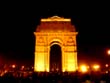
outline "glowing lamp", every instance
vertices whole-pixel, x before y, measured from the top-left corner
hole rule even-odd
[[[110,65],[106,64],[105,67],[108,67]]]
[[[12,68],[15,68],[16,66],[17,65],[12,65]]]
[[[80,67],[80,71],[83,72],[87,72],[88,71],[88,67],[85,65],[81,65]]]
[[[107,54],[110,55],[110,50],[109,51],[108,49]]]
[[[98,65],[93,65],[93,69],[95,70],[99,70],[100,66]]]

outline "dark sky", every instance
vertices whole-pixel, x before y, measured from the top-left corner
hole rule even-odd
[[[78,51],[78,57],[79,61],[91,60],[98,61],[102,60],[102,58],[104,59],[106,55],[105,51],[109,48],[110,48],[110,29],[109,31],[110,25],[110,12],[109,14],[110,7],[109,3],[105,2],[64,2],[66,3],[60,2],[52,2],[48,3],[42,2],[19,2],[15,1],[17,2],[3,2],[3,4],[1,4],[0,13],[0,22],[1,20],[0,29],[0,57],[2,60],[5,59],[4,61],[8,62],[8,60],[10,61],[19,62],[26,61],[30,63],[33,63],[34,51],[34,41],[35,41],[33,32],[35,31],[36,27],[39,23],[41,18],[45,17],[49,17],[55,15],[56,15],[73,19],[72,20],[72,25],[73,23],[76,27],[76,29],[78,32],[79,33],[77,37]]]

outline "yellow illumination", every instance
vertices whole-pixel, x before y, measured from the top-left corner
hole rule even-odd
[[[42,63],[38,63],[37,66],[37,70],[40,71],[44,71],[44,68]]]
[[[101,65],[93,65],[94,70],[99,70],[100,66]]]
[[[36,67],[35,65],[35,71],[45,71],[45,69],[42,63],[38,63]]]
[[[35,45],[35,53],[34,70],[36,72],[49,72],[51,67],[50,66],[50,49],[51,51],[50,47],[55,44],[59,45],[61,47],[61,51],[62,55],[61,54],[62,59],[61,57],[62,64],[61,62],[62,68],[61,67],[62,71],[63,72],[73,72],[77,70],[77,51],[76,36],[78,33],[74,31],[70,31],[74,28],[71,24],[71,19],[55,16],[47,18],[45,18],[41,19],[41,23],[36,30],[35,34],[34,32],[36,38]],[[52,24],[55,23],[55,25],[59,24],[59,28],[57,25],[58,31],[55,31],[56,27],[56,25],[51,31],[46,28],[47,27],[51,25]],[[67,27],[65,30],[62,26],[62,24],[64,24],[63,26]],[[41,30],[46,30],[45,29],[49,32],[44,32]],[[58,21],[58,23],[54,22],[52,21]],[[69,31],[67,30],[70,29]],[[66,30],[65,32],[63,31]],[[59,29],[60,27],[60,31]],[[59,70],[58,68],[57,70]],[[62,23],[63,22],[65,23]]]
[[[63,69],[62,72],[65,72],[65,69]]]
[[[73,52],[68,52],[68,53],[65,53],[65,59],[64,59],[65,61],[63,62],[64,66],[63,66],[63,70],[62,70],[64,73],[65,71],[68,72],[69,71],[69,72],[73,72],[77,70],[76,64],[74,58],[75,58],[75,56]],[[72,50],[68,48],[69,50]],[[66,60],[65,59],[66,59]]]
[[[47,67],[46,72],[49,72],[49,70],[47,66],[46,69]]]
[[[74,67],[74,65],[70,64],[68,64],[68,68],[67,71],[71,71],[72,72],[76,70]]]
[[[41,19],[42,22],[53,21],[71,21],[71,19],[66,19],[61,17],[55,16],[52,17],[44,19]]]
[[[83,72],[87,72],[88,70],[88,66],[84,65],[81,65],[80,67],[80,71]]]
[[[38,53],[36,58],[35,56],[35,71],[45,71],[44,56],[43,53],[39,53],[39,55]]]

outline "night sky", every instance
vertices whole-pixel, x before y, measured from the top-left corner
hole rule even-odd
[[[77,32],[78,30],[77,42],[78,48],[77,46],[78,52],[78,61],[81,62],[85,62],[90,60],[93,62],[104,62],[106,58],[108,58],[107,53],[106,55],[106,50],[110,48],[110,29],[109,31],[110,25],[110,12],[109,14],[110,7],[109,3],[105,2],[68,2],[70,3],[52,2],[47,4],[44,2],[40,3],[36,2],[17,2],[17,1],[12,3],[10,2],[5,2],[1,5],[0,12],[0,22],[1,20],[0,27],[0,63],[7,63],[11,62],[18,63],[26,63],[33,64],[34,56],[34,50],[35,40],[33,32],[35,31],[36,27],[40,22],[40,19],[50,17],[56,15],[61,16],[67,18],[71,18],[72,20],[72,25],[73,23],[76,27]]]

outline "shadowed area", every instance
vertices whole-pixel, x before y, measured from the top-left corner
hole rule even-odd
[[[62,55],[61,51],[61,47],[59,45],[55,44],[51,46],[50,49],[51,49],[50,52],[50,71],[53,72],[57,72],[55,71],[61,72],[61,66],[62,68],[61,61],[62,61],[61,58],[61,53]]]

